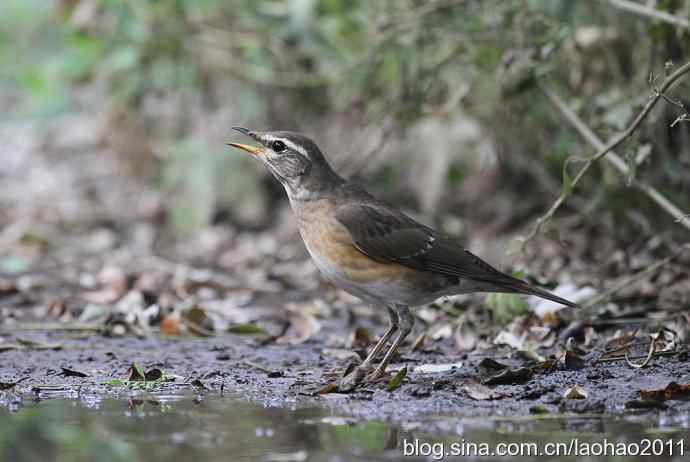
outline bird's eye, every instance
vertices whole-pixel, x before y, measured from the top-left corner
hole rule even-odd
[[[272,150],[275,152],[282,152],[286,150],[287,148],[285,144],[281,141],[274,141],[271,146]]]

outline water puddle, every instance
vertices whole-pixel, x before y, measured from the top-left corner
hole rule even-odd
[[[451,453],[480,460],[494,460],[499,444],[509,445],[526,455],[530,447],[519,445],[534,444],[537,450],[544,451],[547,443],[579,444],[610,442],[639,442],[648,439],[666,451],[660,460],[670,460],[672,444],[674,457],[680,454],[682,437],[687,434],[688,418],[686,414],[657,422],[651,429],[649,414],[638,423],[634,417],[618,418],[595,416],[530,416],[514,418],[488,418],[430,417],[422,421],[397,425],[376,421],[359,421],[345,416],[333,415],[323,408],[303,408],[267,407],[228,397],[213,395],[143,393],[121,398],[82,394],[77,400],[64,397],[32,402],[24,401],[12,411],[0,409],[0,460],[16,462],[31,461],[183,461],[187,460],[291,462],[313,461],[454,460]],[[482,448],[494,452],[493,457],[482,457]],[[534,454],[524,460],[540,458]]]

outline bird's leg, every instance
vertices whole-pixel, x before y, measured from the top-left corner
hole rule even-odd
[[[410,311],[408,306],[404,305],[395,305],[399,320],[399,332],[388,351],[386,353],[382,361],[371,375],[366,377],[367,379],[376,380],[385,374],[386,368],[398,348],[412,330],[415,321],[414,317]]]
[[[390,320],[390,324],[388,329],[382,336],[363,362],[361,366],[370,366],[381,351],[390,338],[395,332],[398,328],[399,322],[399,318],[397,312],[390,305],[386,307],[389,313]]]
[[[383,348],[398,328],[399,324],[399,318],[398,313],[391,305],[386,306],[390,319],[390,324],[388,329],[382,336],[362,363],[356,367],[348,374],[342,377],[339,383],[339,389],[342,391],[350,390],[360,383],[365,376],[369,373],[373,362],[380,353]]]

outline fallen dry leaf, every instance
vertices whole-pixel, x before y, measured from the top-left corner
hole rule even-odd
[[[181,335],[180,319],[179,315],[175,314],[170,314],[162,319],[160,325],[160,333],[163,335]]]
[[[464,385],[462,389],[471,399],[482,401],[483,400],[490,400],[499,399],[503,397],[503,396],[486,386],[476,382],[469,382]]]
[[[159,379],[163,377],[163,372],[161,369],[157,368],[152,368],[145,372],[144,376],[146,381],[154,381]]]
[[[657,400],[661,401],[666,400],[690,399],[690,384],[679,384],[675,382],[671,382],[664,389],[648,390],[640,390],[640,398],[644,400]]]
[[[436,341],[444,339],[449,338],[453,335],[453,330],[450,324],[445,324],[435,328],[431,330],[429,336],[432,340]]]
[[[530,368],[523,367],[514,369],[507,368],[497,374],[482,381],[483,384],[491,385],[502,384],[514,384],[527,382],[532,377],[533,373]]]
[[[29,378],[28,376],[20,379],[14,382],[0,382],[0,391],[3,391],[11,389],[21,382]]]
[[[547,359],[531,367],[532,372],[536,374],[548,373],[552,371],[557,362],[555,359]]]
[[[283,344],[289,344],[294,345],[302,343],[308,340],[314,335],[320,331],[321,325],[319,321],[312,315],[300,312],[301,311],[296,311],[291,312],[289,318],[290,322],[290,326],[287,332],[282,336],[276,339],[276,343]]]
[[[508,366],[490,358],[485,358],[479,363],[478,367],[480,370],[480,372],[485,371],[491,373],[499,372],[504,369],[508,368]]]
[[[186,325],[190,332],[200,336],[207,337],[213,335],[214,327],[213,320],[208,315],[204,309],[195,306],[187,311],[183,312],[181,319]]]
[[[543,363],[546,359],[535,350],[517,350],[515,356],[518,358],[528,361],[539,363]]]
[[[496,345],[507,345],[517,350],[525,349],[525,342],[526,334],[524,333],[518,337],[515,333],[508,331],[504,330],[499,333],[496,337],[493,342]]]
[[[329,383],[317,391],[316,394],[322,395],[330,393],[335,392],[338,390],[338,385],[335,383]]]
[[[454,333],[454,339],[457,350],[461,352],[473,351],[476,348],[479,338],[476,332],[476,327],[470,322],[463,318],[458,325]]]
[[[143,369],[140,365],[136,363],[132,363],[128,371],[128,376],[127,380],[132,381],[145,381],[145,373]]]
[[[66,377],[79,377],[83,378],[91,376],[88,373],[73,369],[63,367],[61,368],[62,370],[61,375],[65,376]]]
[[[563,398],[568,399],[585,399],[589,396],[585,389],[579,386],[575,385],[567,389],[563,394]]]
[[[456,363],[429,364],[424,364],[416,366],[413,369],[415,373],[428,374],[441,373],[462,368],[463,364],[461,361]]]
[[[533,373],[530,368],[523,367],[514,369],[509,367],[490,358],[484,358],[478,366],[479,370],[479,376],[481,383],[486,385],[522,383],[527,381],[532,377]]]
[[[581,369],[585,367],[585,361],[579,356],[575,352],[568,350],[564,357],[564,362],[566,369],[571,370],[577,370]]]

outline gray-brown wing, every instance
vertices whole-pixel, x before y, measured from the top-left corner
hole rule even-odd
[[[415,269],[435,272],[446,275],[494,282],[513,278],[497,270],[452,241],[430,228],[419,223],[395,209],[381,206],[373,206],[362,204],[350,204],[337,207],[336,217],[348,230],[358,250],[377,261],[384,262],[395,262]]]
[[[569,306],[577,306],[571,302],[504,273],[496,269],[459,245],[430,228],[419,223],[395,209],[381,205],[369,205],[356,203],[339,206],[336,211],[336,218],[349,232],[357,249],[374,260],[381,262],[395,262],[414,269],[433,272],[444,275],[488,283],[494,287],[496,292],[514,292],[536,295]]]

